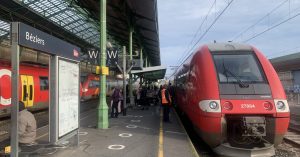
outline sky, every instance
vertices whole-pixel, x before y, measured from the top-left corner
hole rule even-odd
[[[166,76],[169,76],[173,73],[172,66],[179,66],[188,54],[193,53],[195,49],[206,43],[219,42],[226,42],[230,41],[249,44],[261,50],[266,57],[272,58],[298,52],[300,52],[300,0],[213,0],[158,0],[158,11],[159,31],[161,59],[162,65],[168,68]]]

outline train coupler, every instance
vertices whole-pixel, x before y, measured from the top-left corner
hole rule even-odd
[[[265,117],[243,117],[243,124],[244,132],[243,130],[242,136],[254,136],[259,137],[266,136],[266,122]]]

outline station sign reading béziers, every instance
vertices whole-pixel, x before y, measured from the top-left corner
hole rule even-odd
[[[80,48],[67,42],[34,28],[23,23],[19,23],[19,35],[18,39],[19,41],[19,45],[37,50],[45,52],[52,55],[56,55],[64,57],[75,60],[79,60],[80,58],[79,54],[80,50]]]

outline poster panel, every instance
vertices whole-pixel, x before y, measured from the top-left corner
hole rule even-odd
[[[58,62],[58,117],[58,123],[59,121],[58,130],[58,134],[59,138],[69,133],[78,128],[79,120],[78,122],[79,114],[79,80],[80,76],[79,75],[79,63],[76,63],[68,61],[63,59],[59,59]]]

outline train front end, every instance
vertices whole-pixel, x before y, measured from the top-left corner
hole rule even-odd
[[[220,133],[216,141],[213,142],[214,150],[219,154],[226,154],[230,156],[271,156],[275,154],[274,147],[281,143],[282,139],[288,128],[290,114],[289,108],[283,88],[275,70],[267,58],[263,56],[261,52],[255,48],[247,45],[231,44],[214,44],[207,46],[215,67],[212,69],[215,73],[217,79],[219,100],[211,100],[206,104],[212,114],[219,115]]]

